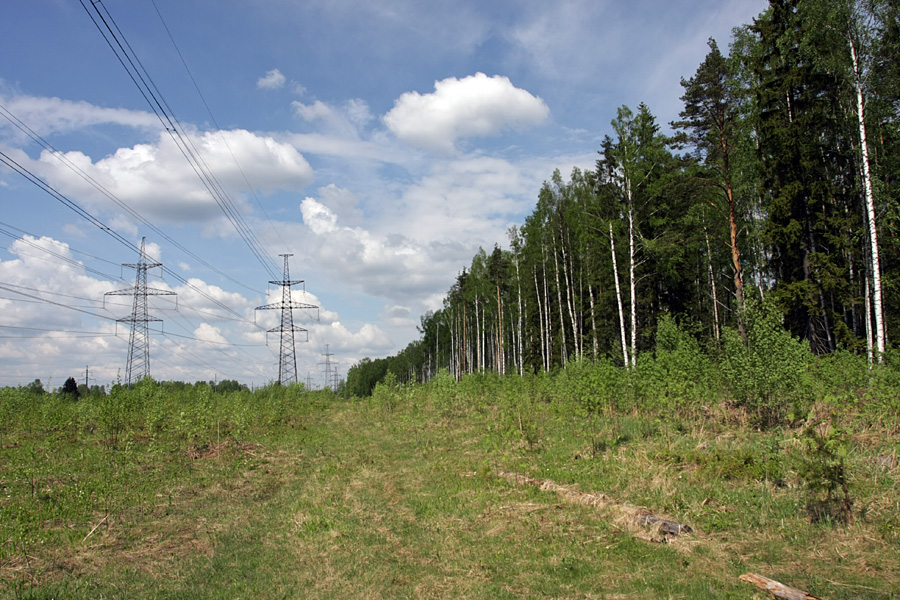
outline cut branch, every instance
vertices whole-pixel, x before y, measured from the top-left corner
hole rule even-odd
[[[548,480],[540,480],[507,471],[503,471],[498,474],[505,479],[521,486],[528,485],[536,487],[543,491],[554,492],[566,502],[594,507],[611,512],[618,516],[623,517],[625,522],[632,526],[648,529],[662,537],[651,537],[650,541],[661,542],[667,542],[669,538],[692,533],[694,529],[688,525],[654,515],[645,509],[617,501],[602,493],[585,493],[565,487]]]
[[[740,576],[739,580],[753,585],[759,589],[768,592],[771,596],[780,600],[822,600],[822,599],[809,593],[783,584],[779,582],[754,573],[747,573]]]

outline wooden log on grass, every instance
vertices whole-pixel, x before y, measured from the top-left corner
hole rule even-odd
[[[822,600],[822,599],[809,593],[783,584],[779,582],[754,573],[747,573],[739,577],[740,581],[751,584],[763,591],[767,592],[775,598],[782,600]]]
[[[571,503],[592,506],[613,512],[635,525],[645,529],[649,529],[662,536],[659,540],[651,537],[652,541],[665,541],[670,537],[692,533],[694,529],[688,525],[680,523],[651,514],[647,511],[623,502],[619,502],[602,493],[586,493],[571,489],[549,480],[540,480],[507,471],[502,471],[500,476],[519,485],[529,485],[537,487],[543,491],[554,492],[563,499]]]

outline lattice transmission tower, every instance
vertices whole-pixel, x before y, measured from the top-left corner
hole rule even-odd
[[[130,385],[150,375],[149,351],[150,347],[149,330],[149,321],[161,322],[161,320],[150,316],[148,310],[148,295],[176,295],[175,292],[147,287],[147,271],[154,268],[162,267],[162,263],[154,262],[148,262],[145,250],[145,238],[142,238],[138,263],[122,265],[136,270],[135,282],[132,287],[106,293],[105,296],[129,295],[133,296],[133,310],[129,316],[117,319],[117,322],[130,323],[129,347],[126,371],[126,384]]]
[[[288,258],[294,254],[280,254],[284,259],[283,281],[269,281],[270,284],[282,286],[282,301],[257,307],[256,310],[281,310],[281,319],[280,326],[268,330],[266,334],[278,332],[280,336],[279,371],[279,384],[286,385],[297,382],[297,367],[294,338],[294,332],[306,333],[308,338],[308,330],[294,325],[292,310],[297,309],[317,309],[319,306],[298,302],[294,302],[291,297],[291,286],[303,284],[303,280],[289,280],[289,265]]]
[[[337,363],[330,360],[334,354],[329,352],[329,344],[326,344],[326,350],[323,356],[325,357],[325,361],[319,364],[324,366],[324,370],[325,386],[333,391],[337,390],[338,373],[336,369]]]

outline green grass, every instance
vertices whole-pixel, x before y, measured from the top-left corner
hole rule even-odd
[[[278,396],[178,397],[152,387],[141,401],[119,393],[130,411],[117,427],[103,426],[97,407],[69,405],[4,409],[0,442],[0,596],[16,598],[756,598],[758,593],[737,578],[751,570],[829,599],[900,596],[900,499],[897,464],[879,464],[900,445],[896,427],[867,425],[854,428],[848,464],[857,517],[852,525],[810,523],[805,510],[806,494],[797,476],[798,432],[788,429],[753,431],[720,412],[704,418],[632,413],[589,417],[575,404],[536,398],[520,385],[521,403],[510,395],[439,394],[431,388],[398,389],[362,402],[296,392]],[[696,527],[697,533],[666,544],[651,543],[611,512],[566,502],[556,494],[512,483],[496,475],[505,469],[586,492],[598,492]]]

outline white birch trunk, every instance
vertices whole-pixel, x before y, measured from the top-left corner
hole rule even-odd
[[[712,263],[711,250],[707,229],[704,227],[705,238],[706,242],[707,250],[708,277],[711,289],[713,303],[714,323],[714,334],[717,344],[720,340],[719,318],[717,291]]]
[[[562,362],[563,368],[568,361],[568,353],[565,332],[565,322],[564,307],[562,297],[562,289],[560,284],[558,256],[554,249],[553,253],[555,269],[555,277],[557,288],[558,305],[560,321],[560,331],[562,339]]]
[[[619,317],[621,338],[621,343],[623,354],[624,363],[627,368],[630,365],[628,348],[626,341],[626,336],[625,321],[620,287],[616,256],[614,238],[612,229],[612,225],[610,222],[609,229],[610,243],[616,293]]]
[[[541,301],[541,292],[538,280],[536,265],[533,270],[535,287],[536,289],[536,297],[538,305],[540,336],[541,336],[540,343],[542,359],[542,362],[545,367],[547,362],[544,341],[546,337],[545,335],[544,326],[543,304]]]
[[[634,212],[633,202],[631,194],[630,184],[626,182],[626,187],[628,196],[629,248],[629,267],[631,315],[630,313],[631,327],[630,335],[631,339],[630,357],[631,361],[630,365],[635,367],[636,361],[636,288],[635,267]]]
[[[852,36],[848,37],[854,71],[854,81],[855,85],[862,165],[865,190],[865,199],[871,258],[872,288],[872,309],[874,313],[874,329],[876,360],[881,363],[885,349],[885,327],[883,319],[882,296],[882,288],[880,272],[880,264],[874,203],[874,195],[867,144],[867,137],[865,121],[865,109],[860,68],[854,42]]]

